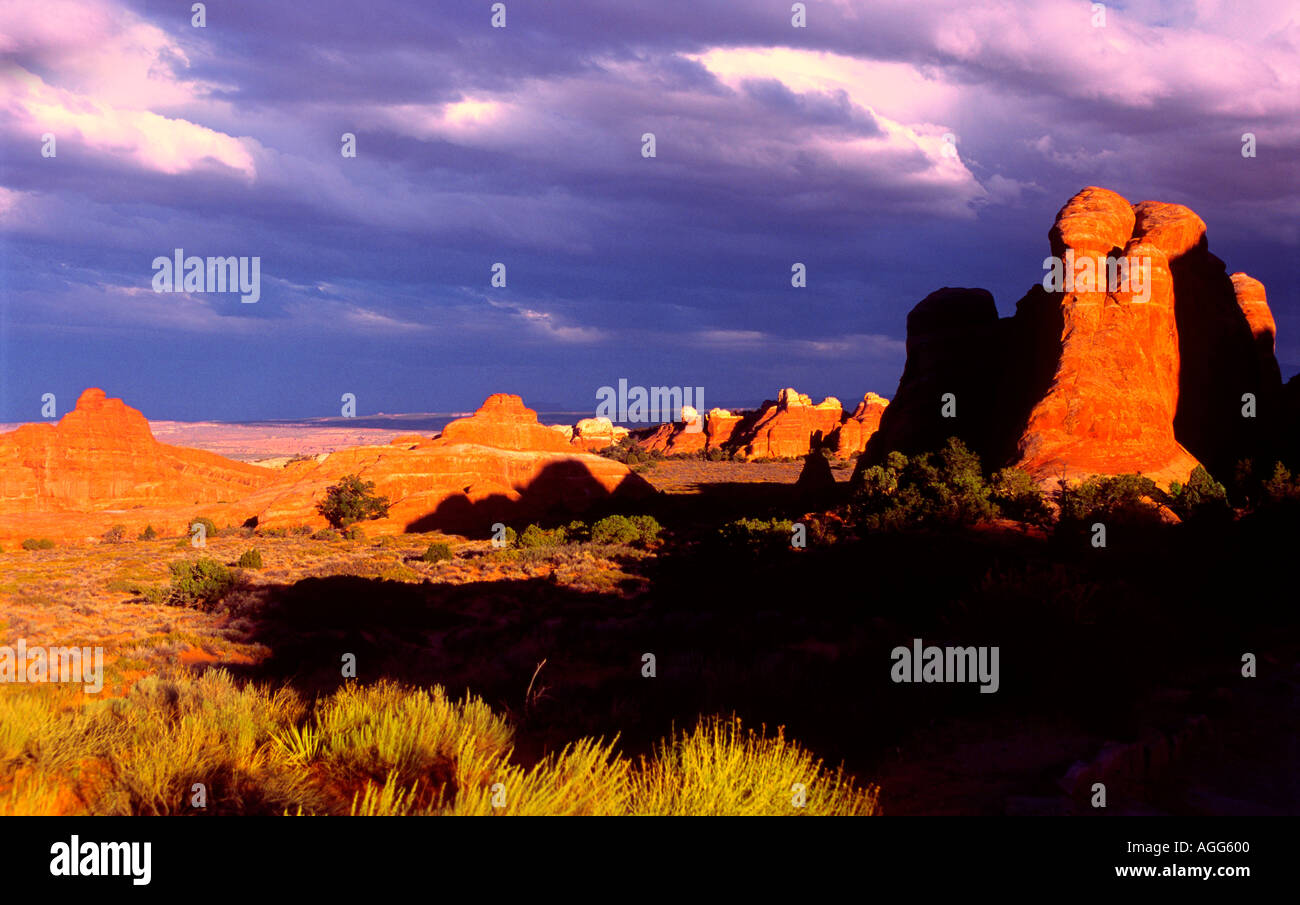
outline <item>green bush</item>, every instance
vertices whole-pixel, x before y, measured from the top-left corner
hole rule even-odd
[[[753,553],[770,552],[791,548],[791,542],[793,535],[793,521],[788,519],[756,519],[745,518],[729,522],[719,529],[718,536],[727,547]]]
[[[865,470],[857,480],[852,503],[853,516],[862,526],[870,530],[899,529],[914,526],[945,526],[973,524],[995,518],[999,510],[991,498],[992,490],[984,478],[979,458],[956,438],[950,438],[941,451],[909,457],[896,451],[888,454],[884,463]]]
[[[1171,482],[1168,494],[1169,506],[1185,521],[1205,519],[1222,519],[1231,517],[1231,508],[1228,502],[1226,488],[1212,477],[1204,467],[1198,465],[1193,470],[1186,485],[1176,482]]]
[[[259,550],[255,548],[243,553],[238,560],[238,566],[242,568],[259,569],[263,568],[263,561]]]
[[[362,480],[357,473],[344,476],[338,483],[327,488],[324,499],[317,506],[318,510],[334,528],[345,528],[359,521],[383,518],[388,514],[389,502],[387,498],[373,493],[374,483]]]
[[[596,521],[591,530],[591,539],[594,544],[634,544],[646,547],[654,543],[658,538],[662,529],[658,522],[651,516],[641,515],[630,517],[619,515],[612,515]]]
[[[211,558],[200,558],[196,560],[182,560],[170,564],[171,580],[169,598],[170,603],[187,606],[192,605],[210,606],[220,601],[235,585],[235,576],[225,565]]]
[[[1154,521],[1158,519],[1158,506],[1168,499],[1152,479],[1139,474],[1124,474],[1112,476],[1095,476],[1073,486],[1062,484],[1055,495],[1059,508],[1059,523],[1072,524],[1097,521],[1127,523]]]
[[[55,542],[47,538],[28,538],[22,541],[21,546],[24,550],[43,550],[55,548]]]
[[[311,539],[319,541],[337,540],[340,536],[338,531],[329,528],[325,528],[317,531],[311,535]]]
[[[291,530],[291,534],[295,536],[311,536],[313,532],[312,528],[307,525],[296,525]]]
[[[561,528],[546,530],[535,524],[530,524],[518,538],[518,543],[521,548],[548,548],[560,546],[565,543],[565,530]]]
[[[361,526],[356,524],[352,524],[342,530],[342,535],[345,539],[353,541],[365,541],[367,536]]]
[[[452,550],[449,544],[444,542],[436,542],[428,545],[421,557],[424,562],[434,563],[451,560],[454,558]]]
[[[1004,468],[993,475],[989,483],[990,498],[1002,515],[1026,523],[1045,525],[1051,521],[1052,514],[1046,497],[1028,473],[1018,468]]]
[[[138,540],[152,540],[157,538],[157,533],[151,524],[146,526],[144,530],[138,535]]]

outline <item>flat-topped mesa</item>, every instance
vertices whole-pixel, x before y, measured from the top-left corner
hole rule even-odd
[[[144,414],[94,387],[82,393],[73,409],[56,424],[32,423],[0,436],[0,513],[116,509],[175,503],[189,505],[241,496],[269,482],[275,475],[266,469],[230,460],[209,452],[165,445],[154,439]]]
[[[1053,257],[1066,276],[1062,283],[1036,286],[1019,302],[1014,316],[998,320],[992,298],[982,290],[940,290],[919,303],[908,317],[908,356],[899,388],[859,466],[877,463],[892,449],[910,453],[937,448],[949,436],[959,436],[993,467],[1011,464],[1026,470],[1044,485],[1100,474],[1141,472],[1163,483],[1185,480],[1199,461],[1221,476],[1239,459],[1262,454],[1270,445],[1281,413],[1280,378],[1273,349],[1275,327],[1261,284],[1244,274],[1227,275],[1223,263],[1209,252],[1205,222],[1183,205],[1146,201],[1134,205],[1113,191],[1088,186],[1061,208],[1048,234]],[[1243,417],[1245,398],[1257,400],[1256,417]]]
[[[574,450],[571,441],[558,432],[539,423],[536,412],[526,407],[521,397],[516,395],[500,393],[489,396],[473,416],[454,420],[445,426],[438,438],[442,444],[467,443],[503,449],[566,452]]]

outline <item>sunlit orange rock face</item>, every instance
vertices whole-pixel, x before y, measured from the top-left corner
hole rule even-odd
[[[1061,258],[1071,249],[1077,259],[1105,257],[1117,249],[1131,260],[1150,260],[1150,297],[1143,303],[1132,292],[1110,291],[1100,279],[1089,291],[1065,292],[1060,302],[1063,315],[1060,360],[1051,386],[1032,411],[1019,443],[1021,456],[1016,464],[1036,477],[1077,479],[1092,474],[1144,473],[1160,481],[1185,480],[1198,462],[1175,438],[1174,421],[1179,399],[1180,358],[1170,257],[1184,255],[1204,240],[1204,223],[1186,207],[1145,202],[1135,207],[1117,194],[1101,189],[1086,189],[1069,202],[1058,215],[1050,235],[1054,255]]]
[[[873,392],[867,392],[852,414],[845,419],[834,436],[834,454],[840,458],[849,458],[864,451],[870,438],[878,429],[889,400]]]
[[[90,389],[59,425],[30,424],[0,438],[0,536],[79,540],[96,537],[113,524],[124,524],[133,534],[148,524],[164,534],[184,534],[192,517],[206,515],[220,526],[250,524],[260,527],[325,526],[315,507],[331,484],[355,472],[391,501],[388,518],[366,523],[366,530],[379,534],[415,530],[444,530],[487,535],[496,521],[510,522],[583,509],[612,498],[632,500],[652,495],[652,487],[619,462],[577,451],[562,434],[541,426],[517,396],[493,395],[475,416],[455,422],[438,439],[409,434],[382,445],[353,447],[274,470],[240,463],[206,452],[167,446],[154,441],[142,413]]]
[[[792,458],[805,456],[812,450],[827,448],[838,456],[847,457],[860,453],[877,427],[888,400],[869,392],[851,416],[847,416],[839,400],[831,396],[814,405],[810,397],[790,387],[779,391],[777,399],[765,401],[757,411],[737,413],[715,408],[704,414],[702,429],[691,431],[687,422],[662,425],[640,441],[641,447],[671,455],[695,453],[717,449],[734,453],[743,458]]]
[[[157,443],[143,414],[97,389],[88,389],[79,397],[75,408],[56,424],[32,423],[0,436],[0,513],[49,512],[73,510],[129,509],[133,507],[206,503],[243,496],[270,482],[275,476],[266,469],[229,460],[207,452]]]
[[[1047,485],[1097,474],[1143,473],[1161,482],[1185,480],[1198,461],[1223,478],[1237,459],[1266,454],[1281,424],[1281,383],[1273,347],[1275,328],[1262,285],[1245,274],[1227,275],[1223,262],[1209,253],[1205,222],[1185,206],[1149,201],[1133,204],[1110,190],[1089,186],[1073,197],[1058,213],[1049,233],[1052,254],[1059,259],[1127,258],[1150,265],[1149,295],[1136,284],[1110,286],[1104,267],[1097,283],[1080,282],[1053,292],[1036,285],[1018,304],[1015,316],[998,320],[991,296],[983,290],[947,289],[931,294],[908,318],[908,359],[898,391],[859,465],[878,463],[891,449],[912,453],[935,448],[948,436],[960,437],[994,467],[1013,463]],[[1243,417],[1243,398],[1256,400],[1256,417]]]
[[[535,411],[524,406],[521,396],[507,394],[492,394],[472,416],[455,420],[447,424],[440,435],[445,442],[472,443],[503,449],[569,451],[573,445],[562,434],[539,423]]]
[[[748,431],[741,452],[747,458],[784,458],[805,456],[811,449],[820,447],[840,425],[845,415],[839,399],[828,397],[814,406],[810,398],[789,387],[780,391],[775,403],[765,403],[755,424]]]

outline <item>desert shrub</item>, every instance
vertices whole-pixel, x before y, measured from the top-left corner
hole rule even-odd
[[[347,540],[356,541],[365,541],[367,537],[366,533],[360,525],[356,524],[352,524],[342,530],[342,537]]]
[[[617,443],[598,451],[599,455],[624,463],[630,467],[652,463],[665,458],[660,450],[646,450],[633,436],[627,436],[620,439]]]
[[[311,527],[307,525],[297,525],[290,529],[291,534],[295,536],[309,536],[313,534],[313,531]]]
[[[339,532],[333,529],[325,528],[317,531],[311,535],[311,539],[320,541],[337,540],[340,536]]]
[[[243,553],[238,560],[238,566],[242,568],[259,569],[263,568],[263,561],[260,551],[254,548]]]
[[[571,543],[579,543],[586,542],[591,540],[591,528],[586,522],[579,520],[572,520],[564,529],[566,540]]]
[[[43,550],[55,548],[55,542],[47,538],[28,538],[22,541],[21,546],[24,550]]]
[[[259,529],[256,533],[264,537],[275,538],[284,538],[289,536],[290,532],[288,528],[284,527],[269,528]]]
[[[513,729],[479,698],[450,699],[442,688],[412,689],[385,682],[369,686],[350,684],[308,705],[293,689],[238,684],[225,670],[209,670],[197,676],[147,677],[135,683],[123,697],[64,706],[45,694],[17,693],[0,696],[0,814],[34,814],[177,815],[191,813],[191,783],[201,781],[220,793],[208,797],[209,813],[380,815],[781,815],[868,815],[876,812],[876,786],[859,787],[841,771],[833,771],[778,730],[775,736],[744,729],[737,719],[701,719],[694,730],[664,740],[650,755],[635,762],[620,755],[612,742],[583,737],[527,768],[513,760]],[[100,765],[93,783],[77,782],[78,771],[91,761]],[[498,782],[507,789],[503,808],[497,798]]]
[[[150,523],[142,530],[138,536],[138,540],[146,541],[156,539],[158,535],[156,531]]]
[[[984,478],[979,457],[956,438],[950,438],[941,450],[909,457],[896,451],[888,454],[884,463],[864,470],[857,482],[852,503],[852,513],[859,524],[870,530],[886,530],[917,526],[946,526],[975,524],[995,517],[998,510],[991,498],[991,489]]]
[[[1168,499],[1153,480],[1140,474],[1124,474],[1112,476],[1096,476],[1071,487],[1063,482],[1055,494],[1059,509],[1058,530],[1095,522],[1115,524],[1151,524],[1159,521],[1159,506]]]
[[[118,524],[111,527],[101,536],[101,540],[106,543],[116,544],[125,542],[127,539],[127,530],[124,525]]]
[[[727,548],[752,553],[775,552],[785,549],[791,549],[791,542],[793,535],[793,521],[788,519],[769,519],[744,518],[726,523],[718,531],[718,537]]]
[[[619,515],[612,515],[596,521],[591,530],[591,539],[594,544],[631,544],[643,547],[648,547],[657,541],[662,530],[657,520],[648,515],[627,516]]]
[[[235,576],[226,566],[213,559],[204,557],[196,560],[182,560],[170,564],[171,579],[169,601],[175,605],[210,607],[220,601],[235,585]]]
[[[1277,461],[1269,479],[1264,481],[1261,488],[1264,502],[1271,504],[1289,503],[1300,502],[1300,475],[1293,475],[1283,463]]]
[[[515,529],[509,526],[504,526],[503,535],[500,542],[497,541],[494,532],[493,543],[493,547],[498,549],[498,543],[501,548],[511,548],[517,545],[518,539],[518,534]]]
[[[192,538],[194,534],[194,525],[198,524],[203,526],[203,537],[209,538],[218,536],[218,528],[212,520],[206,517],[199,516],[189,519],[186,525],[185,534]]]
[[[418,582],[423,580],[423,576],[418,572],[401,563],[390,563],[382,568],[377,576],[382,580],[409,582]]]
[[[518,539],[518,545],[523,548],[547,548],[560,546],[566,542],[565,528],[558,528],[547,530],[535,524],[529,524]]]
[[[1231,517],[1231,508],[1229,504],[1225,487],[1214,479],[1204,467],[1198,465],[1192,471],[1186,485],[1172,481],[1168,492],[1169,507],[1185,520],[1224,519]]]
[[[743,729],[739,720],[703,719],[691,733],[672,738],[656,751],[654,759],[632,774],[628,810],[637,815],[845,815],[868,816],[876,812],[879,789],[875,786],[860,788],[840,770],[833,773],[823,767],[822,762],[786,738],[780,729],[774,738]],[[806,797],[798,807],[792,790],[801,786]]]
[[[324,499],[317,506],[318,510],[334,528],[345,528],[359,521],[382,518],[387,515],[389,507],[388,498],[373,493],[374,483],[362,480],[356,473],[343,476],[338,483],[327,488]]]
[[[1052,518],[1052,513],[1046,497],[1028,473],[1018,468],[1004,468],[994,474],[989,483],[990,499],[1003,516],[1023,522],[1042,525],[1048,524]]]
[[[421,557],[424,562],[434,563],[451,560],[454,558],[450,544],[443,542],[436,542],[428,545]]]

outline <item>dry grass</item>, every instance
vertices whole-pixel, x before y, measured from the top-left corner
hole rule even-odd
[[[8,689],[0,698],[0,814],[174,815],[187,814],[488,815],[873,814],[876,788],[859,789],[778,733],[774,738],[744,731],[737,721],[705,720],[693,732],[665,741],[654,757],[635,764],[617,753],[614,743],[582,738],[527,769],[512,760],[512,728],[478,698],[449,699],[441,688],[411,690],[388,682],[368,687],[348,686],[308,707],[294,691],[236,684],[224,670],[212,670],[197,678],[143,679],[125,697],[75,705],[41,689]],[[205,807],[195,806],[201,785]]]

